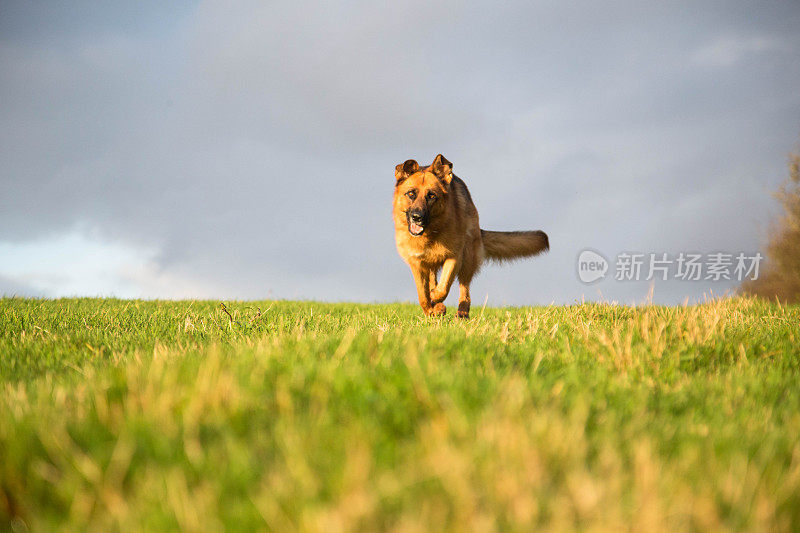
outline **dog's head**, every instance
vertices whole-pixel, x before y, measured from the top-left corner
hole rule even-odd
[[[409,234],[416,236],[422,235],[432,220],[445,211],[446,207],[446,199],[452,178],[452,163],[439,153],[430,166],[422,167],[414,160],[410,159],[396,166],[395,176],[396,178],[395,195],[400,208],[405,213]]]

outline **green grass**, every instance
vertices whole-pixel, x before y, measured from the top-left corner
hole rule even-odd
[[[573,529],[700,530],[800,530],[800,309],[746,299],[723,300],[692,307],[629,307],[593,304],[559,307],[475,309],[471,320],[424,319],[416,306],[264,302],[214,302],[152,302],[93,299],[1,299],[0,304],[0,526],[31,530],[140,529],[232,530],[400,530],[404,531]]]

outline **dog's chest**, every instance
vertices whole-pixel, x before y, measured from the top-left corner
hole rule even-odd
[[[408,260],[412,260],[432,264],[439,264],[445,260],[450,254],[449,248],[442,243],[432,239],[426,239],[418,237],[408,238],[398,239],[397,246],[401,256]]]

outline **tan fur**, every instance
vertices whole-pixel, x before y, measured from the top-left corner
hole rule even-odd
[[[470,303],[469,286],[485,258],[497,260],[510,260],[537,254],[550,248],[547,235],[540,231],[510,232],[496,232],[480,230],[477,211],[465,183],[452,173],[452,164],[440,154],[431,165],[422,168],[413,159],[397,165],[393,207],[396,243],[399,254],[410,266],[416,284],[419,302],[426,315],[441,315],[447,312],[443,303],[457,275],[460,283],[458,316],[464,318],[469,316]],[[423,234],[412,235],[409,213],[426,217]]]
[[[481,230],[483,243],[486,257],[493,260],[502,261],[535,255],[550,249],[547,235],[541,231],[525,231],[501,232]]]

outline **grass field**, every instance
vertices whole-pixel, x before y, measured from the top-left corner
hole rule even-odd
[[[692,307],[629,307],[593,304],[558,307],[475,309],[471,320],[423,319],[417,306],[258,302],[154,302],[95,299],[1,299],[0,310],[0,522],[18,530],[146,529],[315,531],[396,530],[402,531],[571,529],[698,530],[800,530],[800,308],[743,299],[720,300]]]

